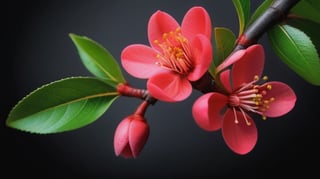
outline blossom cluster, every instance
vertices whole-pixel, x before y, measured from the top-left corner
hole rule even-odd
[[[277,81],[268,81],[267,76],[262,76],[265,59],[263,46],[259,44],[252,45],[247,48],[234,51],[220,64],[216,68],[214,72],[208,73],[213,57],[213,46],[211,41],[212,31],[212,21],[207,11],[202,7],[196,6],[188,10],[180,24],[169,14],[160,10],[155,12],[150,18],[148,24],[148,33],[149,45],[139,44],[132,44],[123,49],[121,56],[122,65],[127,72],[136,78],[147,79],[147,93],[154,99],[166,102],[179,102],[189,97],[192,92],[195,83],[200,81],[206,75],[211,75],[214,88],[206,92],[193,103],[192,112],[195,123],[202,129],[206,131],[217,131],[221,129],[222,135],[228,147],[234,152],[241,155],[249,153],[256,144],[258,136],[257,128],[251,114],[261,115],[262,119],[277,117],[284,115],[294,108],[296,97],[295,93],[287,84]],[[146,99],[138,108],[136,112],[123,120],[116,129],[114,139],[115,154],[128,158],[137,158],[147,140],[149,133],[149,127],[143,113],[151,102]],[[130,93],[131,88],[121,89],[120,94]]]

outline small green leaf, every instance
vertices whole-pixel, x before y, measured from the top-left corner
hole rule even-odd
[[[300,0],[291,10],[291,12],[297,15],[313,21],[319,23],[320,23],[320,1],[318,0]]]
[[[239,35],[241,35],[244,31],[247,25],[250,15],[250,0],[233,0],[233,3],[236,9],[238,17],[239,23]]]
[[[214,29],[214,37],[215,37],[214,41],[216,49],[215,53],[214,58],[213,64],[210,69],[212,74],[214,74],[215,67],[216,67],[223,62],[232,51],[234,48],[236,37],[232,31],[230,29],[222,27],[217,27],[215,28]]]
[[[304,79],[310,83],[316,85],[320,85],[320,59],[315,47],[309,37],[305,33],[300,30],[289,25],[276,25],[268,31],[268,37],[271,43],[272,47],[276,53],[280,58],[286,64],[294,71]]]
[[[249,21],[248,25],[253,23],[257,18],[261,16],[261,14],[263,14],[270,6],[274,0],[265,0],[254,12]]]
[[[91,39],[87,38],[89,37],[79,36],[74,34],[70,34],[70,36],[76,46],[81,59],[85,66],[91,73],[97,77],[101,78],[108,79],[117,83],[124,83],[125,81],[119,66],[118,64],[112,55],[104,48],[99,44]]]
[[[87,125],[93,122],[101,116],[118,96],[115,88],[96,78],[82,77],[73,77],[56,81],[43,86],[30,93],[19,102],[11,111],[6,121],[6,125],[13,128],[33,133],[45,134],[61,132],[73,130]]]

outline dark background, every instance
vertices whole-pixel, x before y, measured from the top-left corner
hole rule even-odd
[[[204,6],[209,12],[214,26],[226,27],[238,34],[238,20],[231,0],[225,1],[200,0],[194,1],[179,1],[163,0],[159,1],[139,0],[125,1],[121,0],[107,1],[92,0],[64,1],[36,1],[12,1],[2,4],[1,65],[1,77],[2,81],[0,97],[1,122],[0,129],[1,140],[0,175],[7,176],[73,178],[77,177],[98,178],[145,176],[156,177],[201,176],[205,177],[216,176],[277,176],[318,175],[319,147],[319,102],[320,97],[319,88],[306,82],[285,66],[270,48],[265,35],[260,40],[266,51],[266,61],[265,74],[272,80],[282,81],[290,85],[295,91],[298,99],[295,108],[288,114],[282,117],[262,121],[260,117],[256,118],[259,135],[257,144],[253,151],[243,156],[235,154],[225,145],[220,131],[211,133],[201,130],[194,122],[191,113],[192,102],[201,95],[196,90],[188,100],[178,103],[159,103],[149,108],[146,114],[151,130],[149,139],[138,159],[125,159],[115,156],[113,148],[113,136],[115,128],[121,120],[133,112],[140,101],[129,98],[119,98],[101,118],[89,125],[77,130],[58,134],[38,135],[19,131],[5,126],[5,121],[10,110],[24,96],[44,84],[70,76],[92,76],[84,67],[68,34],[73,33],[90,37],[104,46],[118,59],[123,48],[132,43],[140,43],[147,44],[147,23],[150,16],[158,9],[168,12],[180,22],[188,9],[196,5]],[[145,81],[132,78],[123,70],[126,79],[134,86],[144,88]],[[263,1],[252,1],[253,8]]]

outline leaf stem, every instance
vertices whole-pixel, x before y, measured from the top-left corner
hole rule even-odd
[[[131,87],[129,84],[119,83],[117,86],[117,91],[120,95],[130,97],[134,97],[139,98],[148,102],[148,103],[153,105],[157,100],[157,99],[151,96],[147,90],[143,89],[139,89]]]

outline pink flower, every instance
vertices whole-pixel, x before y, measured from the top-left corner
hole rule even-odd
[[[121,55],[122,65],[126,71],[135,77],[144,79],[148,79],[147,88],[152,96],[160,100],[170,102],[180,101],[185,99],[191,94],[192,88],[190,81],[197,81],[208,69],[212,60],[212,53],[211,36],[212,30],[210,18],[206,10],[201,7],[193,7],[186,13],[180,26],[174,18],[165,12],[157,11],[150,17],[148,25],[148,37],[150,46],[139,44],[134,44],[130,45],[123,50]]]
[[[149,127],[146,121],[143,117],[143,116],[136,114],[134,114],[130,116],[121,121],[117,128],[116,129],[114,137],[114,146],[115,154],[118,156],[122,156],[126,158],[135,158],[138,156],[145,144],[149,135]]]
[[[261,115],[264,120],[267,117],[278,117],[284,115],[294,108],[296,96],[293,90],[287,85],[281,82],[275,81],[258,83],[263,70],[264,62],[264,51],[262,45],[252,45],[246,49],[237,51],[228,57],[222,64],[217,67],[217,72],[215,79],[220,89],[220,92],[211,92],[204,95],[197,99],[193,106],[192,112],[196,123],[203,129],[209,131],[214,131],[221,128],[223,137],[229,148],[236,153],[241,154],[245,154],[251,151],[254,147],[257,141],[257,128],[249,113],[253,113]],[[268,80],[264,76],[261,81]]]

